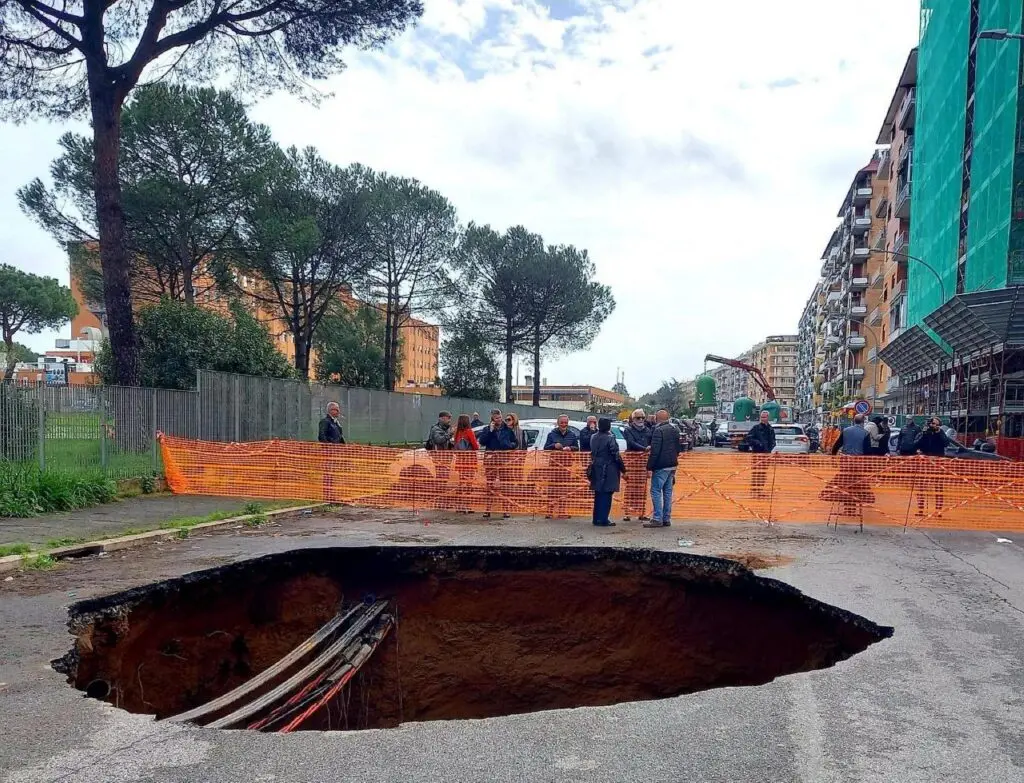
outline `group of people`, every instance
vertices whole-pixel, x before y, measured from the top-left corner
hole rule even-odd
[[[880,416],[868,421],[866,416],[859,414],[854,417],[852,425],[843,429],[831,449],[833,455],[841,453],[848,456],[888,456],[891,452],[891,432],[887,420]],[[946,449],[949,444],[949,439],[942,428],[941,421],[938,417],[933,417],[928,420],[926,429],[922,430],[911,418],[898,434],[897,451],[902,456],[920,455],[939,457],[945,456]]]

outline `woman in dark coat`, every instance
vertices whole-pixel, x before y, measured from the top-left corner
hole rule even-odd
[[[620,487],[620,477],[626,470],[615,438],[611,433],[611,420],[603,417],[598,424],[598,432],[593,435],[590,441],[591,461],[588,471],[591,488],[594,493],[593,524],[597,526],[615,526],[609,519],[613,495]]]

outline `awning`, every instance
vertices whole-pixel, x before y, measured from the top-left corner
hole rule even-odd
[[[1024,287],[1015,286],[1006,288],[957,295],[925,318],[925,323],[959,354],[967,355],[977,351],[987,350],[996,345],[1024,346]]]
[[[906,375],[935,365],[948,358],[948,353],[919,326],[912,326],[902,332],[878,352],[878,357],[898,375]]]

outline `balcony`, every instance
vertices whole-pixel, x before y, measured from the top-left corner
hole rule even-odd
[[[875,290],[881,289],[883,287],[885,276],[884,270],[880,268],[870,277],[870,287]]]
[[[869,285],[869,281],[867,277],[855,277],[850,280],[850,289],[854,291],[862,291],[867,289]]]
[[[904,144],[899,155],[897,169],[902,170],[906,162],[911,159],[914,147],[914,142],[913,137],[909,137]]]
[[[847,347],[853,350],[860,350],[866,346],[866,337],[854,334],[847,338]]]
[[[826,335],[824,342],[826,346],[835,346],[839,345],[841,340],[838,335]]]
[[[906,93],[897,112],[896,119],[896,123],[897,127],[905,130],[912,130],[915,124],[916,116],[916,91],[911,88]]]
[[[893,254],[906,254],[909,244],[909,232],[904,230],[898,233],[894,239],[892,249]]]
[[[869,362],[876,362],[878,358],[878,354],[879,350],[877,346],[870,348],[868,354],[868,358]]]
[[[854,304],[850,306],[849,314],[849,318],[858,320],[864,318],[867,314],[867,306],[860,304]]]
[[[877,233],[871,247],[872,251],[877,251],[884,250],[886,245],[887,237],[886,231],[883,229]]]
[[[911,187],[911,182],[907,181],[900,186],[894,207],[894,212],[895,216],[904,219],[909,219],[910,215]]]
[[[868,319],[868,326],[876,326],[880,324],[881,320],[881,307],[877,307],[872,310],[870,315]]]
[[[843,298],[841,291],[832,291],[827,294],[826,303],[828,304],[832,304],[839,301]]]
[[[898,338],[902,334],[903,328],[896,328],[891,331],[888,340],[890,343]]]
[[[900,378],[896,375],[892,375],[887,381],[885,385],[885,389],[886,393],[890,393],[899,389],[900,387]]]
[[[859,205],[869,203],[872,197],[873,190],[870,185],[866,187],[858,187],[854,188],[852,193],[853,197],[853,203]]]
[[[878,166],[876,174],[876,179],[880,181],[885,181],[889,179],[891,168],[891,157],[889,149],[881,150]]]
[[[851,232],[858,236],[863,235],[870,230],[872,219],[869,211],[854,213],[851,219]]]
[[[847,374],[851,377],[859,379],[864,377],[866,371],[862,368],[856,367],[848,370]]]
[[[869,257],[872,249],[866,244],[854,244],[852,250],[852,255],[854,259],[865,259]]]
[[[906,293],[906,280],[898,280],[894,285],[890,293],[890,309],[893,309],[893,304]]]

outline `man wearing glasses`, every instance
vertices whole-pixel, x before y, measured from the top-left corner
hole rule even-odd
[[[484,467],[488,493],[487,510],[482,517],[490,518],[493,499],[498,496],[501,504],[504,518],[508,518],[506,499],[498,488],[502,483],[511,481],[515,465],[511,455],[504,455],[499,452],[514,451],[519,447],[515,433],[504,421],[500,409],[493,409],[491,413],[489,425],[482,431],[478,438],[480,446],[486,450],[484,457]]]
[[[646,486],[647,478],[646,465],[637,458],[630,459],[627,454],[626,486],[624,496],[624,521],[630,521],[632,514],[637,514],[642,522],[648,519],[643,513],[646,496]],[[645,411],[637,408],[631,415],[629,425],[622,429],[628,453],[646,453],[650,451],[653,428],[647,424]]]

